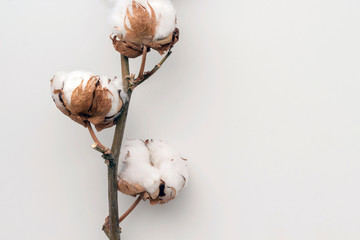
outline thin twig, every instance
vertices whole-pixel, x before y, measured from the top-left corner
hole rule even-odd
[[[152,76],[162,65],[168,58],[172,53],[172,52],[170,49],[168,52],[162,60],[156,65],[154,67],[151,71],[144,73],[144,80],[145,80]]]
[[[130,207],[119,219],[119,223],[121,223],[133,210],[139,203],[141,201],[141,197],[139,196],[136,200]]]
[[[100,147],[95,143],[91,145],[92,148],[97,151],[103,154],[102,156],[105,160],[106,165],[109,165],[111,161],[112,162],[114,161],[114,157],[112,156],[110,148],[109,150],[108,148],[105,152],[104,149]]]
[[[147,52],[147,48],[145,45],[143,48],[142,60],[140,69],[138,77],[138,79],[142,79],[143,77],[145,67],[146,61]]]
[[[156,65],[154,67],[151,71],[145,72],[142,78],[140,80],[139,76],[138,78],[134,80],[134,82],[131,87],[131,90],[134,90],[135,86],[136,87],[149,78],[157,71],[168,58],[171,54],[172,53],[170,49],[168,52],[162,60]]]
[[[96,147],[93,147],[93,145],[91,146],[95,149],[96,148],[100,151],[105,152],[103,153],[108,152],[109,149],[105,147],[105,146],[101,144],[92,128],[91,123],[88,121],[85,122],[88,130],[96,145]]]

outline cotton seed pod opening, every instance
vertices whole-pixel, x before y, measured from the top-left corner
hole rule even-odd
[[[115,49],[122,54],[128,57],[133,58],[140,56],[143,52],[143,47],[146,47],[149,51],[151,47],[156,50],[161,54],[168,50],[178,41],[179,35],[179,31],[176,27],[176,12],[172,2],[168,0],[118,0],[114,6],[111,13],[109,22],[110,22],[114,36],[112,38],[113,44]]]
[[[120,114],[124,104],[127,100],[126,92],[123,89],[122,81],[116,77],[112,80],[105,76],[101,77],[88,72],[79,71],[67,72],[57,72],[51,80],[51,92],[53,100],[60,111],[76,122],[86,127],[86,121],[93,123],[98,132],[114,125],[116,119]]]
[[[148,140],[144,141],[136,139],[138,140],[129,140],[125,143],[120,155],[120,162],[121,164],[119,174],[118,188],[122,193],[133,196],[140,195],[144,200],[149,199],[151,204],[164,204],[175,198],[179,193],[187,184],[189,177],[187,167],[187,160],[183,158],[177,153],[167,144],[160,140]]]

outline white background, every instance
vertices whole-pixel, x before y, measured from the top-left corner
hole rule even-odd
[[[156,75],[138,88],[133,95],[126,131],[127,138],[160,138],[169,142],[189,159],[191,177],[188,187],[173,201],[163,206],[152,206],[143,201],[123,223],[122,239],[194,240],[203,239],[290,240],[335,239],[360,239],[360,196],[359,192],[360,170],[360,70],[360,2],[356,0],[232,0],[225,1],[176,0],[181,37],[170,58]],[[101,227],[107,214],[107,187],[106,168],[98,153],[90,149],[92,141],[86,129],[65,117],[53,104],[49,90],[49,81],[55,71],[81,69],[112,77],[120,74],[119,54],[112,49],[107,22],[108,9],[103,2],[95,0],[31,0],[1,0],[0,6],[1,146],[0,177],[0,239],[69,240],[90,239],[106,239]],[[99,137],[107,146],[111,143],[113,128],[100,133]],[[121,195],[119,202],[121,211],[125,210],[135,199]],[[150,68],[161,58],[154,50],[146,67]],[[133,73],[138,71],[138,60],[132,64]]]

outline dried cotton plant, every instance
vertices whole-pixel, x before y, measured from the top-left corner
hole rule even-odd
[[[176,12],[171,0],[108,0],[111,11],[109,20],[112,31],[111,40],[114,47],[121,55],[121,62],[122,78],[111,78],[83,71],[59,72],[52,77],[50,87],[53,100],[59,110],[74,121],[87,128],[94,141],[92,148],[101,152],[107,166],[108,177],[109,214],[102,228],[110,240],[120,240],[120,232],[119,224],[137,205],[142,200],[148,200],[152,204],[164,204],[175,198],[186,185],[188,181],[187,160],[179,155],[167,144],[160,140],[128,140],[121,149],[129,104],[133,90],[158,70],[171,54],[171,49],[179,38],[179,31],[176,27]],[[98,131],[116,125],[113,142],[111,148],[105,147],[98,139],[91,125]],[[133,205],[119,218],[118,207],[118,191],[137,198]],[[145,71],[146,55],[152,49],[165,56],[151,71]],[[141,56],[141,64],[138,75],[130,74],[129,65],[129,58],[135,58]]]

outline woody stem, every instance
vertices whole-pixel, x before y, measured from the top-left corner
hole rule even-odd
[[[119,223],[121,223],[133,210],[139,203],[141,200],[141,198],[140,195],[130,207],[119,219]]]
[[[129,107],[129,103],[131,96],[131,92],[129,89],[128,82],[126,78],[129,74],[129,62],[127,57],[121,55],[121,65],[123,84],[124,88],[128,94],[128,101],[124,104],[124,108],[121,114],[117,120],[111,151],[112,159],[107,166],[108,170],[108,191],[109,213],[109,231],[104,231],[108,236],[110,240],[120,240],[119,216],[118,209],[118,193],[117,186],[118,170],[118,166],[120,151],[124,134],[125,126]]]

